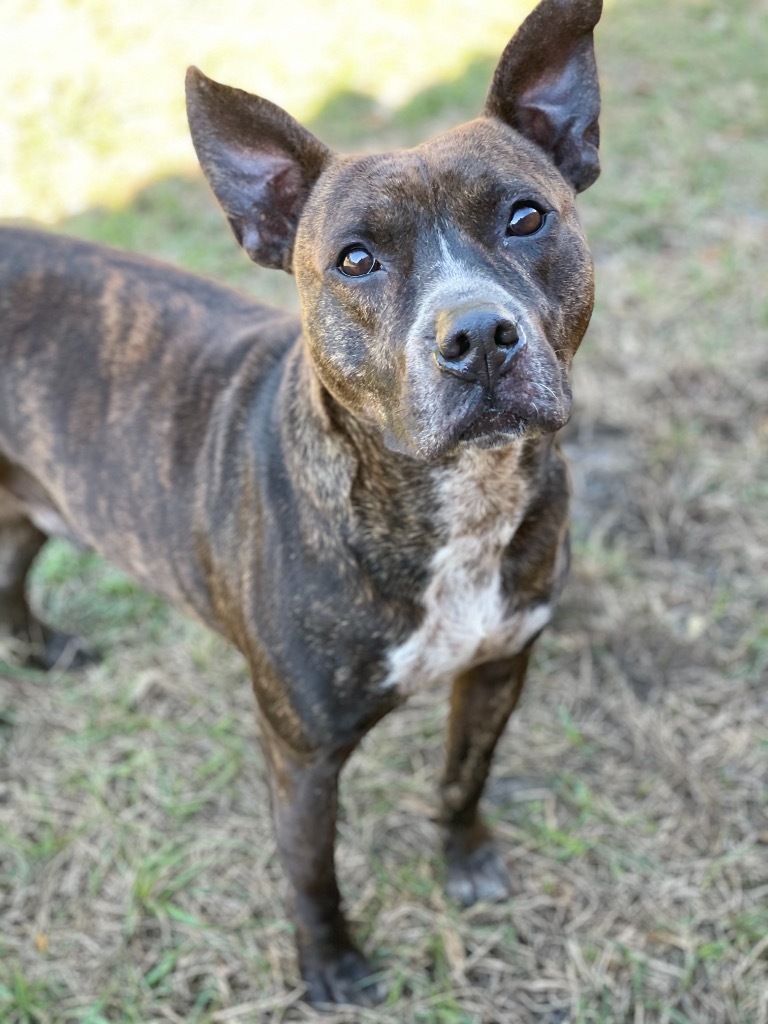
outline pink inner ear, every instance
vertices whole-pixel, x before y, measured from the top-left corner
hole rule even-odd
[[[559,110],[578,109],[578,98],[582,89],[582,70],[578,62],[578,54],[572,59],[568,58],[559,65],[551,67],[534,79],[530,86],[522,89],[519,99],[520,106],[534,106],[546,111],[550,110],[554,113]]]
[[[243,175],[242,189],[243,211],[233,226],[242,246],[253,261],[290,270],[290,259],[297,222],[304,199],[305,185],[301,168],[290,160],[262,155],[249,158],[250,167]]]
[[[546,112],[538,102],[527,102],[520,105],[518,112],[518,130],[527,137],[546,150],[551,148],[553,129],[550,119]]]
[[[566,65],[559,69],[554,69],[522,92],[518,100],[517,115],[517,126],[520,131],[550,153],[555,149],[560,139],[572,129],[572,120],[563,119],[563,112],[568,109],[568,100],[578,89],[578,77],[573,66]]]
[[[298,212],[297,207],[298,201],[304,199],[305,186],[302,170],[296,163],[280,160],[275,162],[275,169],[268,183],[268,190],[270,195],[280,208],[283,213],[294,218]]]

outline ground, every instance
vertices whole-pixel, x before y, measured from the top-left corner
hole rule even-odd
[[[768,1020],[768,406],[768,155],[766,137],[766,2],[628,0],[608,6],[598,39],[604,96],[603,177],[580,202],[596,258],[598,295],[595,317],[575,367],[576,413],[564,436],[574,487],[574,558],[571,579],[555,623],[539,645],[527,691],[500,748],[485,804],[513,870],[517,895],[510,904],[461,910],[443,897],[433,786],[441,765],[445,694],[421,695],[371,733],[345,773],[339,859],[345,897],[365,949],[375,950],[392,994],[384,1009],[318,1016],[303,1003],[285,916],[249,689],[238,656],[94,557],[54,544],[36,569],[35,600],[59,623],[80,630],[104,651],[102,663],[65,677],[0,668],[0,1020],[17,1023],[306,1021],[435,1024],[766,1024]],[[238,254],[198,177],[170,177],[150,184],[123,207],[61,220],[56,227],[160,255],[212,273],[266,297],[290,301],[290,280],[254,271]],[[477,111],[493,64],[482,57],[459,80],[431,87],[391,114],[361,96],[337,96],[313,122],[324,138],[366,148],[412,141]]]

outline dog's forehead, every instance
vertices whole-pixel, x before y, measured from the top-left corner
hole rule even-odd
[[[559,175],[553,177],[551,164],[544,153],[518,133],[492,118],[480,118],[443,133],[411,149],[362,156],[340,157],[332,163],[321,180],[313,206],[338,229],[339,233],[354,230],[373,236],[402,227],[405,216],[420,215],[438,220],[446,215],[474,217],[478,207],[516,195],[548,198],[555,204],[569,202],[573,193]]]
[[[530,179],[552,181],[552,164],[543,152],[520,133],[494,117],[481,117],[452,128],[426,141],[412,151],[422,156],[434,176],[464,175],[470,179],[483,174],[502,179],[507,185]]]

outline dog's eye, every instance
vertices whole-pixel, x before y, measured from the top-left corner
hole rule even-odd
[[[545,215],[537,205],[530,201],[520,201],[513,205],[507,229],[507,235],[516,237],[532,235],[538,231],[544,225]]]
[[[337,262],[337,267],[344,276],[351,277],[359,277],[366,276],[380,269],[381,265],[372,255],[369,251],[360,245],[355,245],[349,247],[342,252]]]

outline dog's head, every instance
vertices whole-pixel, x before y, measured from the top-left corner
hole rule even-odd
[[[525,435],[557,431],[570,415],[569,367],[588,325],[593,303],[592,265],[573,200],[598,177],[598,87],[592,38],[603,0],[542,0],[509,43],[496,69],[483,115],[410,150],[354,157],[335,155],[284,111],[265,100],[215,83],[191,68],[187,80],[188,112],[193,140],[204,171],[241,245],[256,263],[294,272],[300,294],[307,342],[319,380],[345,409],[377,429],[389,449],[429,461],[462,446],[499,447]]]

